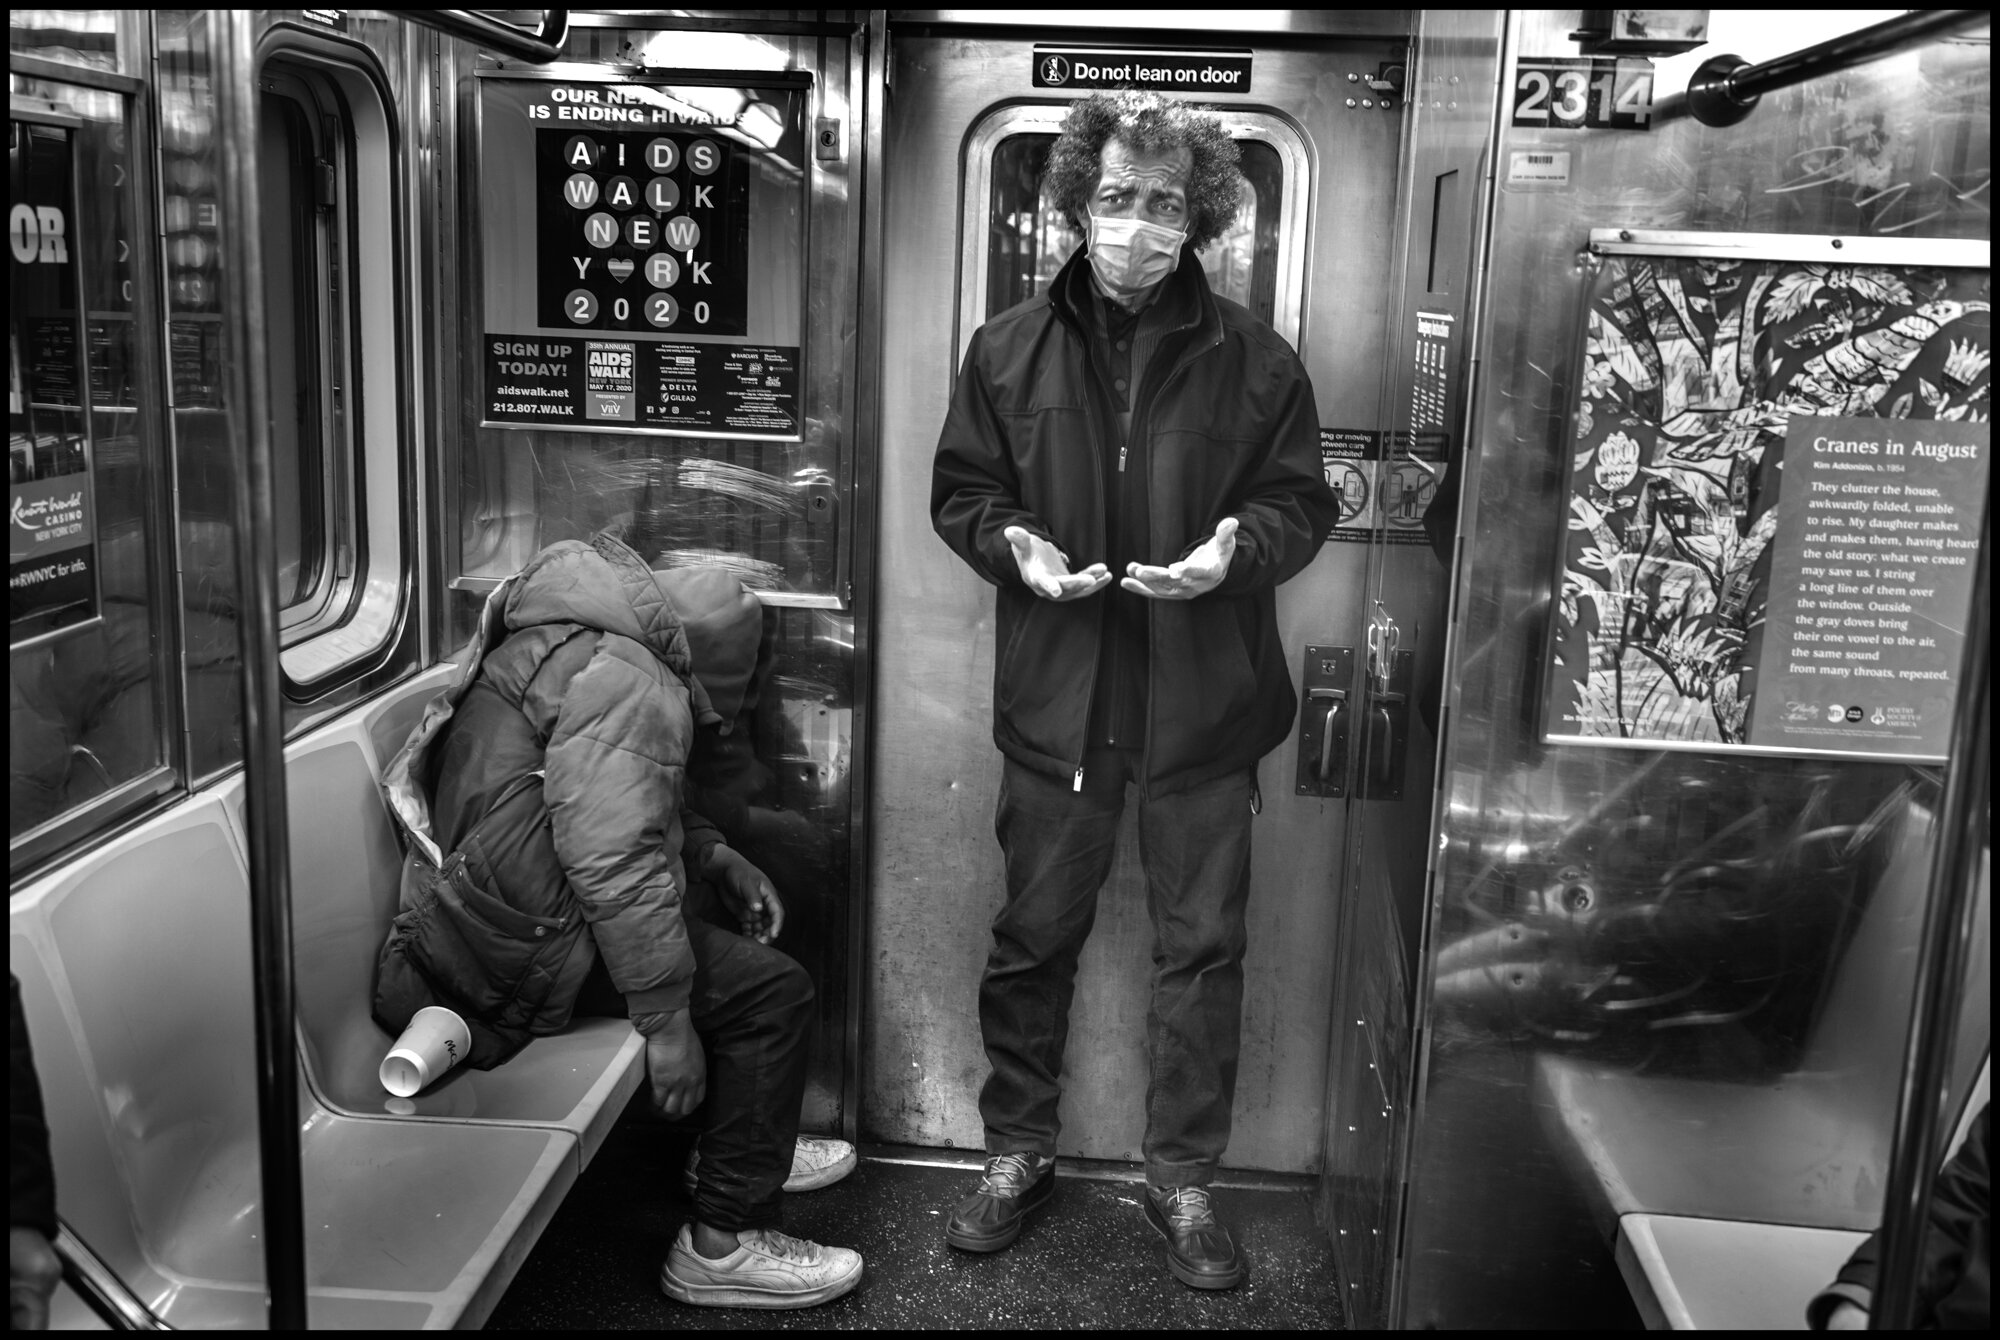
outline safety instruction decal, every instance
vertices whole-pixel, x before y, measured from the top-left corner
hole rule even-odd
[[[1032,87],[1048,89],[1147,89],[1178,93],[1247,93],[1251,91],[1253,56],[1247,49],[1202,50],[1038,44],[1033,51]]]
[[[1444,456],[1445,438],[1441,432],[1383,434],[1378,430],[1322,427],[1319,434],[1323,473],[1339,502],[1339,516],[1327,539],[1336,541],[1367,542],[1379,535],[1384,542],[1395,544],[1424,544],[1430,542],[1422,526],[1424,513],[1434,495]]]

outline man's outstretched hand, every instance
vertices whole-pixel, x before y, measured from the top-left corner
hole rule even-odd
[[[1180,561],[1164,567],[1133,563],[1127,566],[1128,575],[1120,582],[1124,590],[1157,599],[1188,600],[1204,594],[1216,587],[1227,574],[1236,546],[1237,518],[1227,516],[1219,523],[1213,536]]]
[[[1002,533],[1010,545],[1022,579],[1029,589],[1042,598],[1060,602],[1080,599],[1103,589],[1110,581],[1109,569],[1102,563],[1093,564],[1078,573],[1069,573],[1067,557],[1049,541],[1031,533],[1021,526],[1009,526]]]

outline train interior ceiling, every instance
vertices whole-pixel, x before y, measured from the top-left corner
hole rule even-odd
[[[1887,1252],[1878,1324],[1902,1316],[1930,1181],[1986,1101],[1990,1031],[1990,25],[1985,11],[180,11],[10,10],[10,951],[51,1134],[64,1273],[55,1326],[871,1326],[1803,1327],[1806,1303],[1878,1226]],[[941,1225],[983,1156],[978,986],[1007,884],[995,835],[995,595],[932,530],[931,460],[974,331],[1047,288],[1082,240],[1044,176],[1070,104],[1120,87],[1163,90],[1210,108],[1239,150],[1239,209],[1198,260],[1209,287],[1282,337],[1309,375],[1337,522],[1275,607],[1300,711],[1258,770],[1238,1072],[1217,1201],[1250,1261],[1243,1287],[1207,1295],[1174,1285],[1140,1211],[1153,937],[1135,808],[1127,807],[1068,1018],[1057,1208],[1001,1257],[949,1251]],[[856,1142],[862,1165],[841,1186],[787,1200],[789,1231],[863,1252],[863,1287],[820,1310],[751,1316],[672,1303],[653,1281],[682,1220],[687,1135],[651,1107],[642,1040],[625,1019],[581,1019],[490,1071],[461,1067],[408,1098],[383,1090],[374,972],[405,878],[385,774],[504,585],[547,545],[610,533],[659,571],[726,572],[757,600],[762,631],[725,761],[699,777],[788,908],[780,945],[814,982],[802,1130]]]

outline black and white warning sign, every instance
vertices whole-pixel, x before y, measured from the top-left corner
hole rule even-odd
[[[1251,91],[1253,56],[1247,49],[1189,49],[1037,44],[1033,51],[1032,85],[1037,88],[1068,89],[1151,89],[1180,93],[1247,93]]]

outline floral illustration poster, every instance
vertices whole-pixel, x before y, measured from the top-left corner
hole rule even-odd
[[[1604,258],[1589,291],[1585,359],[1567,440],[1567,518],[1543,699],[1544,734],[1553,741],[1935,758],[1947,727],[1986,487],[1990,410],[1990,275],[1987,271],[1614,255]]]

